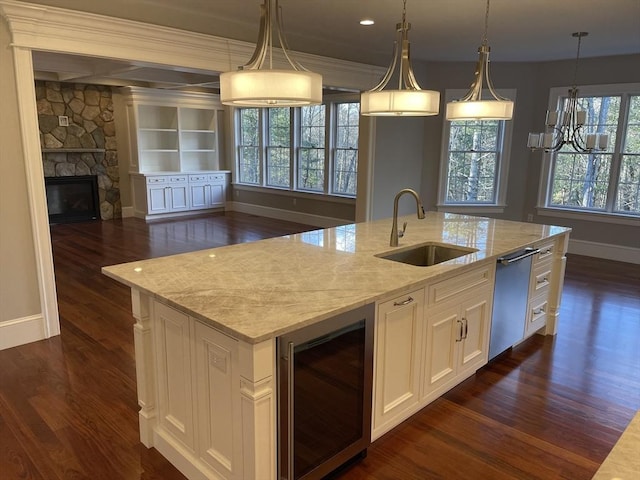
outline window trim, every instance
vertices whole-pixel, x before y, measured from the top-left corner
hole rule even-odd
[[[539,215],[614,224],[640,226],[640,216],[632,214],[627,215],[623,213],[615,211],[583,209],[548,204],[551,193],[551,184],[553,171],[552,158],[552,153],[543,152],[536,210]],[[579,96],[587,96],[640,95],[640,83],[635,83],[592,85],[579,86]],[[615,176],[617,184],[621,152],[613,152],[607,203],[607,209],[614,204],[615,198],[609,198],[610,193],[615,190],[614,183],[610,181]],[[566,96],[569,86],[562,87],[551,87],[549,95],[548,110],[556,110],[560,98]],[[617,137],[618,147],[623,141],[619,133]],[[619,117],[618,129],[622,122],[622,117]],[[621,115],[629,114],[621,111]]]
[[[441,150],[439,170],[437,210],[459,213],[503,213],[507,205],[506,202],[513,130],[513,120],[504,122],[502,148],[500,152],[498,170],[495,180],[495,202],[469,203],[458,202],[450,203],[446,201],[448,162],[448,150],[451,122],[443,117],[443,132],[441,140]],[[463,96],[468,91],[461,89],[446,89],[445,94],[445,102],[452,101]],[[517,89],[501,89],[496,91],[501,95],[516,102]],[[483,95],[489,95],[489,91],[483,91]]]

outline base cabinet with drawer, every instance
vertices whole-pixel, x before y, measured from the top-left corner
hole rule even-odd
[[[425,406],[440,395],[471,375],[488,361],[489,334],[495,271],[495,266],[492,262],[444,280],[426,285],[422,288],[378,303],[375,334],[373,418],[372,423],[372,439],[376,439]]]
[[[229,172],[223,171],[217,171],[192,174],[149,175],[141,174],[132,174],[134,216],[146,219],[157,218],[161,215],[169,216],[210,209],[221,209],[225,206],[227,187],[229,180]]]
[[[420,400],[420,382],[422,353],[422,324],[424,316],[424,287],[379,304],[377,310],[374,349],[375,354],[374,383],[373,436],[385,431],[385,427],[395,425],[406,418],[407,414]]]
[[[205,209],[219,207],[224,207],[226,192],[226,175],[221,172],[216,174],[201,174],[189,175],[189,198],[191,205],[191,210]]]
[[[558,248],[554,242],[551,242],[535,246],[540,250],[533,258],[530,278],[527,311],[524,329],[524,338],[528,337],[545,327],[547,323],[550,304],[550,294],[552,282],[559,276],[554,273],[554,264],[553,259]]]

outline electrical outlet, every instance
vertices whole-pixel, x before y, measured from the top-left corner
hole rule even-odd
[[[533,222],[533,214],[529,213],[528,215],[527,213],[527,221],[529,222]]]
[[[296,206],[297,204],[297,199],[295,198],[293,198],[293,205]]]
[[[68,127],[69,125],[69,123],[68,116],[64,116],[60,115],[62,116],[58,116],[58,120],[59,126]]]

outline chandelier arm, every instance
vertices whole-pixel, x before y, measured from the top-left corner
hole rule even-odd
[[[277,33],[281,48],[285,57],[293,69],[299,71],[310,71],[303,66],[289,55],[289,47],[286,38],[283,33],[283,29],[282,10],[279,6],[279,2],[280,1],[276,0],[276,15]]]
[[[490,75],[489,69],[490,67],[488,55],[488,51],[486,54],[485,67],[485,77],[487,88],[495,100],[500,101],[509,101],[511,100],[498,94],[493,86]]]
[[[480,53],[478,60],[476,64],[475,75],[474,80],[471,85],[469,91],[461,98],[457,101],[477,101],[481,99],[481,95],[483,83],[484,71],[485,71],[483,57],[482,53]],[[481,52],[482,47],[480,47],[479,52]]]
[[[403,33],[401,67],[401,82],[400,89],[406,88],[413,90],[421,90],[421,89],[415,77],[410,61],[410,43],[406,37],[406,33]]]
[[[368,91],[374,92],[383,90],[386,87],[392,76],[397,64],[398,52],[399,47],[397,39],[394,43],[392,61],[386,72],[378,84]]]
[[[250,60],[243,66],[239,67],[239,70],[254,69],[259,69],[263,66],[271,41],[271,35],[272,31],[271,26],[271,21],[270,0],[266,0],[260,7],[261,11],[260,27],[256,47]]]

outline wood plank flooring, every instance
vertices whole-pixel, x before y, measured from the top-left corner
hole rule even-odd
[[[535,336],[492,362],[476,374],[372,445],[366,458],[341,474],[340,479],[590,479],[640,406],[640,266],[576,256],[569,256],[558,336],[552,337]],[[129,290],[99,273],[102,266],[303,231],[307,226],[235,213],[147,223],[134,219],[53,226],[51,230],[62,332],[61,336],[0,352],[0,480],[133,479],[175,480],[185,478],[155,451],[138,443],[136,386]]]

